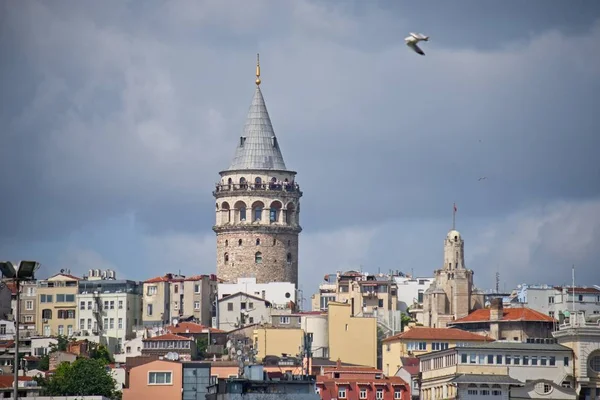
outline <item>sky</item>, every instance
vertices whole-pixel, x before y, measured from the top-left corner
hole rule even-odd
[[[325,273],[356,268],[376,273],[397,270],[428,277],[443,264],[443,241],[452,224],[453,203],[457,203],[456,226],[465,240],[466,266],[474,271],[477,287],[492,289],[499,271],[501,291],[523,283],[570,284],[573,264],[578,285],[600,284],[600,3],[593,1],[476,1],[440,2],[269,0],[46,2],[3,2],[0,6],[0,187],[0,259],[41,261],[40,276],[49,276],[64,268],[79,276],[91,268],[113,268],[120,278],[143,280],[166,273],[207,274],[216,272],[213,190],[220,171],[229,167],[253,95],[256,52],[261,54],[262,90],[287,167],[298,172],[297,181],[303,189],[299,264],[301,289],[308,300]],[[429,35],[424,58],[411,51],[402,41],[411,31]]]

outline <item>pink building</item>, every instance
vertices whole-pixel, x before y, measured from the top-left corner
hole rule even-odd
[[[129,374],[129,387],[124,389],[122,400],[156,399],[165,400],[180,400],[182,396],[182,366],[181,362],[162,360],[156,360],[132,368]]]

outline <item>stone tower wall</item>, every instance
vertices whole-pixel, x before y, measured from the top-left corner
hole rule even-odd
[[[444,242],[444,264],[443,268],[452,270],[457,269],[465,268],[464,255],[464,242],[459,234],[454,235],[453,236],[451,232]]]
[[[255,277],[258,283],[281,282],[291,282],[298,285],[298,244],[300,229],[299,220],[301,191],[294,181],[295,173],[287,171],[273,171],[246,170],[240,171],[224,172],[215,192],[216,204],[216,214],[214,230],[217,235],[217,277],[232,282],[241,277]],[[274,179],[293,186],[277,186],[270,183]],[[257,211],[258,207],[262,207],[262,211]]]

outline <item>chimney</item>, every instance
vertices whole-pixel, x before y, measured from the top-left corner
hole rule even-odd
[[[341,359],[339,357],[337,360],[336,367],[337,369],[341,369],[342,365],[341,363]]]
[[[490,309],[490,321],[498,321],[502,320],[503,316],[503,305],[502,298],[495,298],[491,300]]]

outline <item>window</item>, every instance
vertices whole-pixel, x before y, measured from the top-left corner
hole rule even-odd
[[[40,302],[43,303],[52,303],[53,301],[53,296],[51,295],[42,294],[41,296],[40,294]]]
[[[523,365],[529,365],[529,356],[524,355],[523,358]]]
[[[541,356],[540,359],[540,365],[542,366],[546,366],[547,364],[547,357],[543,356]]]
[[[114,329],[114,318],[110,318],[110,323],[109,325],[110,329]]]
[[[81,301],[80,304],[80,310],[85,310],[85,301]]]
[[[151,385],[171,385],[172,383],[172,372],[170,371],[165,371],[163,372],[149,372],[148,377],[148,384]]]
[[[549,359],[549,365],[551,366],[555,366],[556,364],[556,357],[554,356],[550,356]]]
[[[87,321],[87,328],[88,330],[92,329],[92,321],[93,320],[89,319]]]
[[[292,261],[292,255],[291,253],[287,253],[286,259],[288,263],[291,263]]]
[[[33,322],[33,316],[31,315],[26,315],[25,318],[25,322]]]
[[[487,364],[494,364],[494,355],[487,355]]]
[[[449,344],[448,343],[436,342],[432,342],[432,349],[433,351],[438,350],[444,350],[448,349]]]
[[[25,306],[26,310],[30,310],[29,311],[33,310],[33,302],[32,300],[28,300],[25,302]]]
[[[147,314],[148,316],[152,316],[153,312],[153,306],[152,304],[148,304],[147,307]]]
[[[200,290],[200,286],[199,284],[195,284],[194,287],[194,293],[200,293],[201,289]]]
[[[81,318],[83,319],[80,319],[79,324],[79,329],[83,330],[84,328],[85,330],[85,319]]]
[[[225,251],[223,258],[224,256],[224,263],[228,263],[229,261],[229,254],[226,252]]]
[[[464,354],[461,354],[461,363],[466,364],[468,362],[468,358],[466,353],[462,353]]]
[[[564,357],[564,366],[567,367],[569,366],[569,357]]]
[[[540,382],[535,385],[534,390],[539,394],[548,394],[552,391],[552,387],[551,385],[546,383]]]
[[[200,308],[200,303],[199,301],[195,301],[194,304],[194,308],[195,310],[199,310]]]
[[[241,246],[243,242],[242,239],[239,239],[238,242],[238,246]]]
[[[247,207],[243,206],[241,208],[240,206],[239,213],[240,219],[241,221],[245,221],[246,219],[246,208]]]
[[[516,365],[520,365],[520,356],[514,356],[513,360],[513,364]]]
[[[65,302],[65,295],[63,294],[57,294],[56,297],[56,302]]]
[[[118,307],[119,309],[123,309],[123,300],[119,300],[118,303]]]
[[[1,325],[0,326],[0,334],[5,335],[6,333],[6,326],[7,325],[3,324]]]
[[[495,396],[501,396],[502,394],[501,386],[496,384],[492,386],[492,395]]]
[[[468,387],[468,395],[478,395],[478,393],[477,386],[474,384],[469,384]]]
[[[538,364],[538,360],[537,356],[532,356],[531,359],[531,365],[533,366],[537,366]]]
[[[103,320],[103,324],[104,328],[108,328],[108,318],[104,318]]]
[[[553,318],[555,317],[555,312],[553,311],[549,311],[549,316]]]
[[[177,294],[178,292],[179,287],[176,283],[174,286],[174,293]]]
[[[64,335],[64,325],[58,325],[58,335]]]
[[[67,336],[69,336],[69,337],[73,335],[73,327],[72,325],[68,325],[67,328]]]
[[[408,350],[411,351],[425,351],[427,346],[426,347],[426,342],[409,342],[407,346]]]
[[[590,367],[594,372],[599,373],[600,373],[600,355],[595,355],[597,356],[592,357],[589,362]]]
[[[233,303],[229,302],[231,303],[227,303],[227,310],[229,311],[233,311],[234,307],[233,308]]]
[[[549,296],[548,300],[548,304],[553,304],[555,300],[554,296]]]
[[[259,246],[260,244],[260,238],[257,238],[256,241],[256,245]]]
[[[157,293],[157,286],[153,286],[148,286],[147,289],[147,295],[151,296],[152,295],[156,295]]]
[[[511,363],[511,355],[506,355],[505,358],[506,365],[510,365]]]
[[[253,302],[249,302],[248,305],[248,309],[251,310],[254,308]]]
[[[88,301],[87,304],[87,309],[90,310],[92,309],[92,301]]]
[[[118,318],[118,329],[123,329],[123,318]]]
[[[255,263],[257,264],[261,264],[262,262],[262,253],[260,252],[256,252],[255,255]]]
[[[281,316],[280,319],[280,323],[283,324],[290,324],[290,317],[286,316]]]
[[[472,364],[476,364],[477,362],[477,354],[472,353],[470,354],[469,355],[469,363]]]
[[[42,309],[42,319],[52,319],[52,310],[48,309],[44,309],[43,311]]]
[[[395,392],[394,390],[394,399],[399,400],[401,399],[402,392],[400,390],[396,390]]]
[[[129,354],[131,353],[131,348],[132,347],[128,346],[126,348],[126,353]]]
[[[383,400],[384,396],[383,389],[377,389],[376,394],[376,399],[379,400]]]
[[[359,394],[359,399],[367,399],[367,389],[365,388],[361,388]]]
[[[75,302],[75,295],[73,294],[66,294],[65,297],[65,302]]]
[[[347,398],[346,397],[346,388],[339,388],[338,393],[338,398],[343,399]]]

